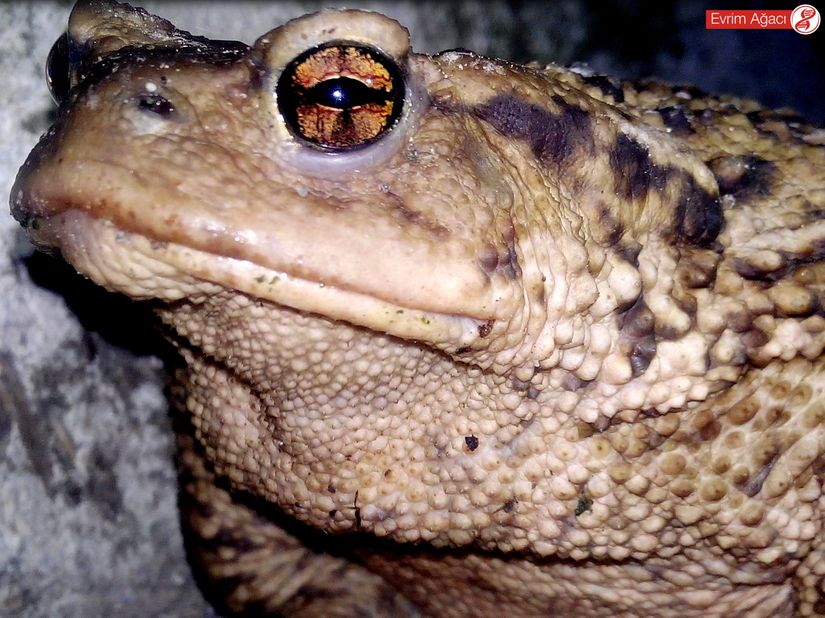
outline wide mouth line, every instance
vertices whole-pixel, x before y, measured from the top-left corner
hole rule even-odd
[[[155,241],[140,233],[123,229],[110,220],[96,217],[86,210],[74,207],[53,215],[39,216],[29,233],[35,243],[58,248],[77,269],[105,287],[133,296],[128,278],[115,270],[133,262],[143,269],[156,269],[163,286],[163,298],[168,297],[169,285],[173,285],[176,277],[200,280],[300,311],[304,311],[400,337],[459,347],[466,346],[478,339],[480,326],[488,323],[489,319],[401,304],[356,288],[348,288],[302,277],[243,258],[231,257],[170,241]],[[120,252],[123,258],[113,261],[107,258],[114,252]],[[144,285],[152,286],[149,275]]]
[[[110,219],[98,217],[91,214],[88,209],[81,206],[73,205],[52,214],[31,216],[28,220],[32,241],[40,243],[40,237],[54,238],[64,236],[51,229],[54,225],[62,226],[62,218],[78,215],[97,225],[106,227],[113,231],[121,244],[127,238],[138,238],[150,243],[154,258],[162,260],[163,250],[194,252],[210,257],[218,262],[224,262],[234,266],[260,270],[262,272],[253,277],[258,285],[273,288],[280,283],[291,283],[304,286],[313,286],[330,292],[361,295],[382,303],[401,311],[415,311],[448,317],[471,319],[486,323],[487,319],[461,314],[450,314],[420,306],[406,305],[361,289],[315,279],[292,273],[287,270],[259,263],[253,259],[231,256],[170,240],[152,240],[142,232],[126,229]],[[51,242],[47,240],[40,245],[46,249],[50,248],[60,250],[63,242]]]

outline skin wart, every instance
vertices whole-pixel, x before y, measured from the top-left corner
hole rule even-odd
[[[102,286],[153,304],[183,361],[174,400],[178,412],[183,520],[204,587],[223,611],[309,616],[547,616],[809,616],[825,614],[825,359],[825,133],[788,112],[655,83],[627,83],[558,67],[520,66],[467,53],[415,54],[401,25],[376,13],[330,11],[303,17],[262,36],[253,46],[194,37],[139,9],[95,0],[75,7],[64,44],[73,61],[61,74],[59,48],[51,59],[59,117],[23,165],[11,196],[12,210],[37,245],[57,249],[68,262]],[[359,100],[347,107],[330,102],[337,88]]]

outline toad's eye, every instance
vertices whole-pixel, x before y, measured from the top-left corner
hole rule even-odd
[[[392,59],[375,49],[354,43],[339,43],[325,45],[308,50],[289,63],[283,71],[276,88],[278,107],[290,131],[296,136],[310,145],[328,151],[343,151],[358,148],[374,142],[394,126],[401,114],[404,101],[404,82],[400,69]]]
[[[54,43],[49,53],[46,64],[46,78],[48,87],[54,101],[59,105],[63,103],[68,96],[70,86],[69,63],[69,49],[68,34],[64,33]]]

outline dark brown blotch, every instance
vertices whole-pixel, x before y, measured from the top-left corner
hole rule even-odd
[[[235,575],[220,577],[210,580],[207,594],[210,598],[214,598],[218,603],[230,599],[238,592],[248,592],[248,589],[255,586],[256,580],[256,576],[252,573],[246,573],[240,572]],[[253,603],[245,599],[244,608],[248,611]],[[265,613],[257,614],[249,615],[266,615]]]
[[[742,277],[749,280],[766,281],[775,280],[771,275],[777,271],[785,268],[784,262],[778,269],[766,269],[744,258],[734,258],[733,263],[735,271]]]
[[[686,95],[692,99],[703,99],[708,97],[708,93],[705,91],[693,85],[688,84],[686,85],[675,85],[672,89],[675,96]]]
[[[705,250],[692,250],[691,253],[686,254],[687,259],[681,260],[678,268],[677,277],[682,287],[690,289],[708,288],[715,282],[718,266],[720,262],[720,255],[716,252]]]
[[[477,117],[487,122],[503,135],[527,141],[535,157],[544,164],[552,163],[557,165],[568,161],[577,149],[589,154],[594,148],[594,139],[590,116],[585,110],[568,103],[560,95],[555,95],[551,98],[560,109],[555,114],[540,106],[523,100],[514,93],[497,95],[486,102],[475,107],[471,112]]]
[[[683,291],[674,290],[673,295],[673,299],[678,308],[687,315],[692,318],[696,315],[698,303],[697,302],[696,297]]]
[[[694,112],[694,117],[701,125],[706,126],[714,126],[718,124],[717,115],[717,111],[713,109],[709,108],[705,108],[699,113]],[[723,113],[718,115],[724,115]]]
[[[571,373],[566,373],[561,382],[562,388],[566,391],[577,391],[589,385],[591,381],[582,380],[582,379]]]
[[[747,309],[745,307],[737,310],[735,309],[727,312],[725,317],[726,319],[726,325],[732,332],[739,333],[745,333],[753,327],[753,321],[756,316]]]
[[[769,194],[774,183],[777,168],[774,162],[765,160],[755,155],[736,156],[730,155],[715,158],[708,163],[708,167],[713,173],[719,186],[720,193],[724,195],[732,195],[739,199],[755,195],[762,196]]]
[[[511,242],[506,245],[506,252],[499,261],[500,270],[508,279],[516,279],[520,277],[522,273],[514,243]]]
[[[194,499],[187,503],[187,508],[192,512],[205,519],[210,519],[216,516],[215,508],[213,504],[199,500]],[[184,478],[184,474],[188,472],[187,468],[181,466],[180,479],[179,484],[184,487],[184,480],[188,481],[190,478]]]
[[[825,261],[825,239],[820,239],[797,252],[780,251],[783,260],[776,268],[767,269],[744,258],[735,258],[733,264],[735,271],[744,278],[750,280],[768,282],[774,282],[794,274],[798,270],[809,265]]]
[[[485,241],[477,255],[477,261],[483,272],[490,277],[499,272],[509,279],[515,279],[521,277],[522,273],[515,243],[515,230],[511,222],[502,235],[502,241],[503,245],[500,249],[491,243]]]
[[[511,385],[514,390],[523,392],[528,390],[531,384],[530,382],[524,381],[515,376],[513,376],[511,380]]]
[[[490,243],[484,243],[478,253],[477,258],[479,264],[484,272],[488,275],[492,275],[497,269],[499,262],[499,257],[498,252],[494,246]]]
[[[741,483],[735,483],[742,492],[749,497],[754,497],[760,492],[763,485],[773,467],[778,459],[778,455],[774,454],[757,469],[757,470]]]
[[[654,335],[649,335],[633,342],[629,352],[629,360],[631,365],[632,375],[634,378],[644,373],[649,366],[656,352],[656,341]]]
[[[656,338],[655,331],[657,326],[653,314],[640,296],[631,307],[619,316],[619,325],[622,335],[622,349],[627,355],[630,362],[633,377],[637,377],[645,372],[656,353]]]
[[[250,539],[242,535],[239,530],[222,527],[211,537],[204,537],[201,542],[201,546],[205,549],[214,553],[222,551],[231,550],[239,554],[248,553],[260,547]]]
[[[639,267],[639,262],[638,257],[643,247],[641,244],[635,241],[627,241],[617,245],[615,248],[617,255],[630,264],[637,268]]]
[[[758,132],[775,140],[781,142],[804,139],[810,131],[805,119],[793,111],[787,109],[769,110],[763,109],[746,113],[747,117]]]
[[[753,327],[743,335],[742,340],[747,349],[752,351],[766,345],[770,340],[770,336],[762,330],[756,327]]]
[[[594,232],[599,242],[611,246],[617,244],[624,234],[625,229],[622,223],[616,218],[611,210],[604,202],[600,202],[597,207],[597,221],[594,222]]]
[[[589,75],[587,76],[582,76],[582,80],[587,84],[596,87],[606,96],[610,96],[615,102],[620,103],[625,102],[625,96],[624,91],[620,84],[614,79],[605,75]]]
[[[695,245],[707,248],[712,246],[724,226],[724,218],[718,195],[709,192],[700,186],[693,177],[682,171],[681,180],[682,186],[674,217],[674,229],[676,240],[682,243]]]
[[[665,323],[656,323],[656,330],[655,334],[659,339],[672,341],[680,339],[684,333],[673,326],[673,325]]]
[[[789,109],[759,109],[746,114],[751,123],[755,126],[770,122],[780,122],[792,125],[801,125],[806,124],[806,120],[799,114]]]
[[[473,435],[465,436],[464,440],[467,447],[470,452],[475,451],[479,445],[479,441],[477,437]]]
[[[651,189],[661,190],[666,186],[669,175],[669,169],[661,167],[652,161],[648,149],[639,142],[620,132],[610,153],[610,166],[613,174],[615,189],[623,199],[634,200],[640,200],[645,198]]]
[[[620,329],[625,336],[636,338],[647,336],[654,332],[655,324],[654,315],[647,305],[643,298],[640,295],[629,309],[621,314],[619,318],[620,322]]]
[[[509,279],[515,279],[521,277],[522,273],[516,249],[516,229],[511,219],[502,234],[505,246],[505,253],[499,257],[498,269]]]
[[[659,108],[656,110],[659,114],[665,126],[672,131],[673,135],[684,136],[696,133],[692,127],[683,107],[678,105]]]

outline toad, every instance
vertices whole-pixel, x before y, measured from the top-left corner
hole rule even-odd
[[[303,616],[808,616],[825,614],[825,133],[787,111],[652,82],[630,83],[556,66],[521,66],[457,50],[430,56],[413,53],[404,27],[377,13],[329,10],[302,17],[263,35],[252,45],[196,37],[143,10],[105,0],[79,2],[49,59],[50,84],[60,107],[56,121],[24,163],[11,194],[12,211],[37,245],[57,251],[80,272],[106,288],[152,304],[184,363],[172,397],[178,413],[183,521],[205,589],[223,611]]]

